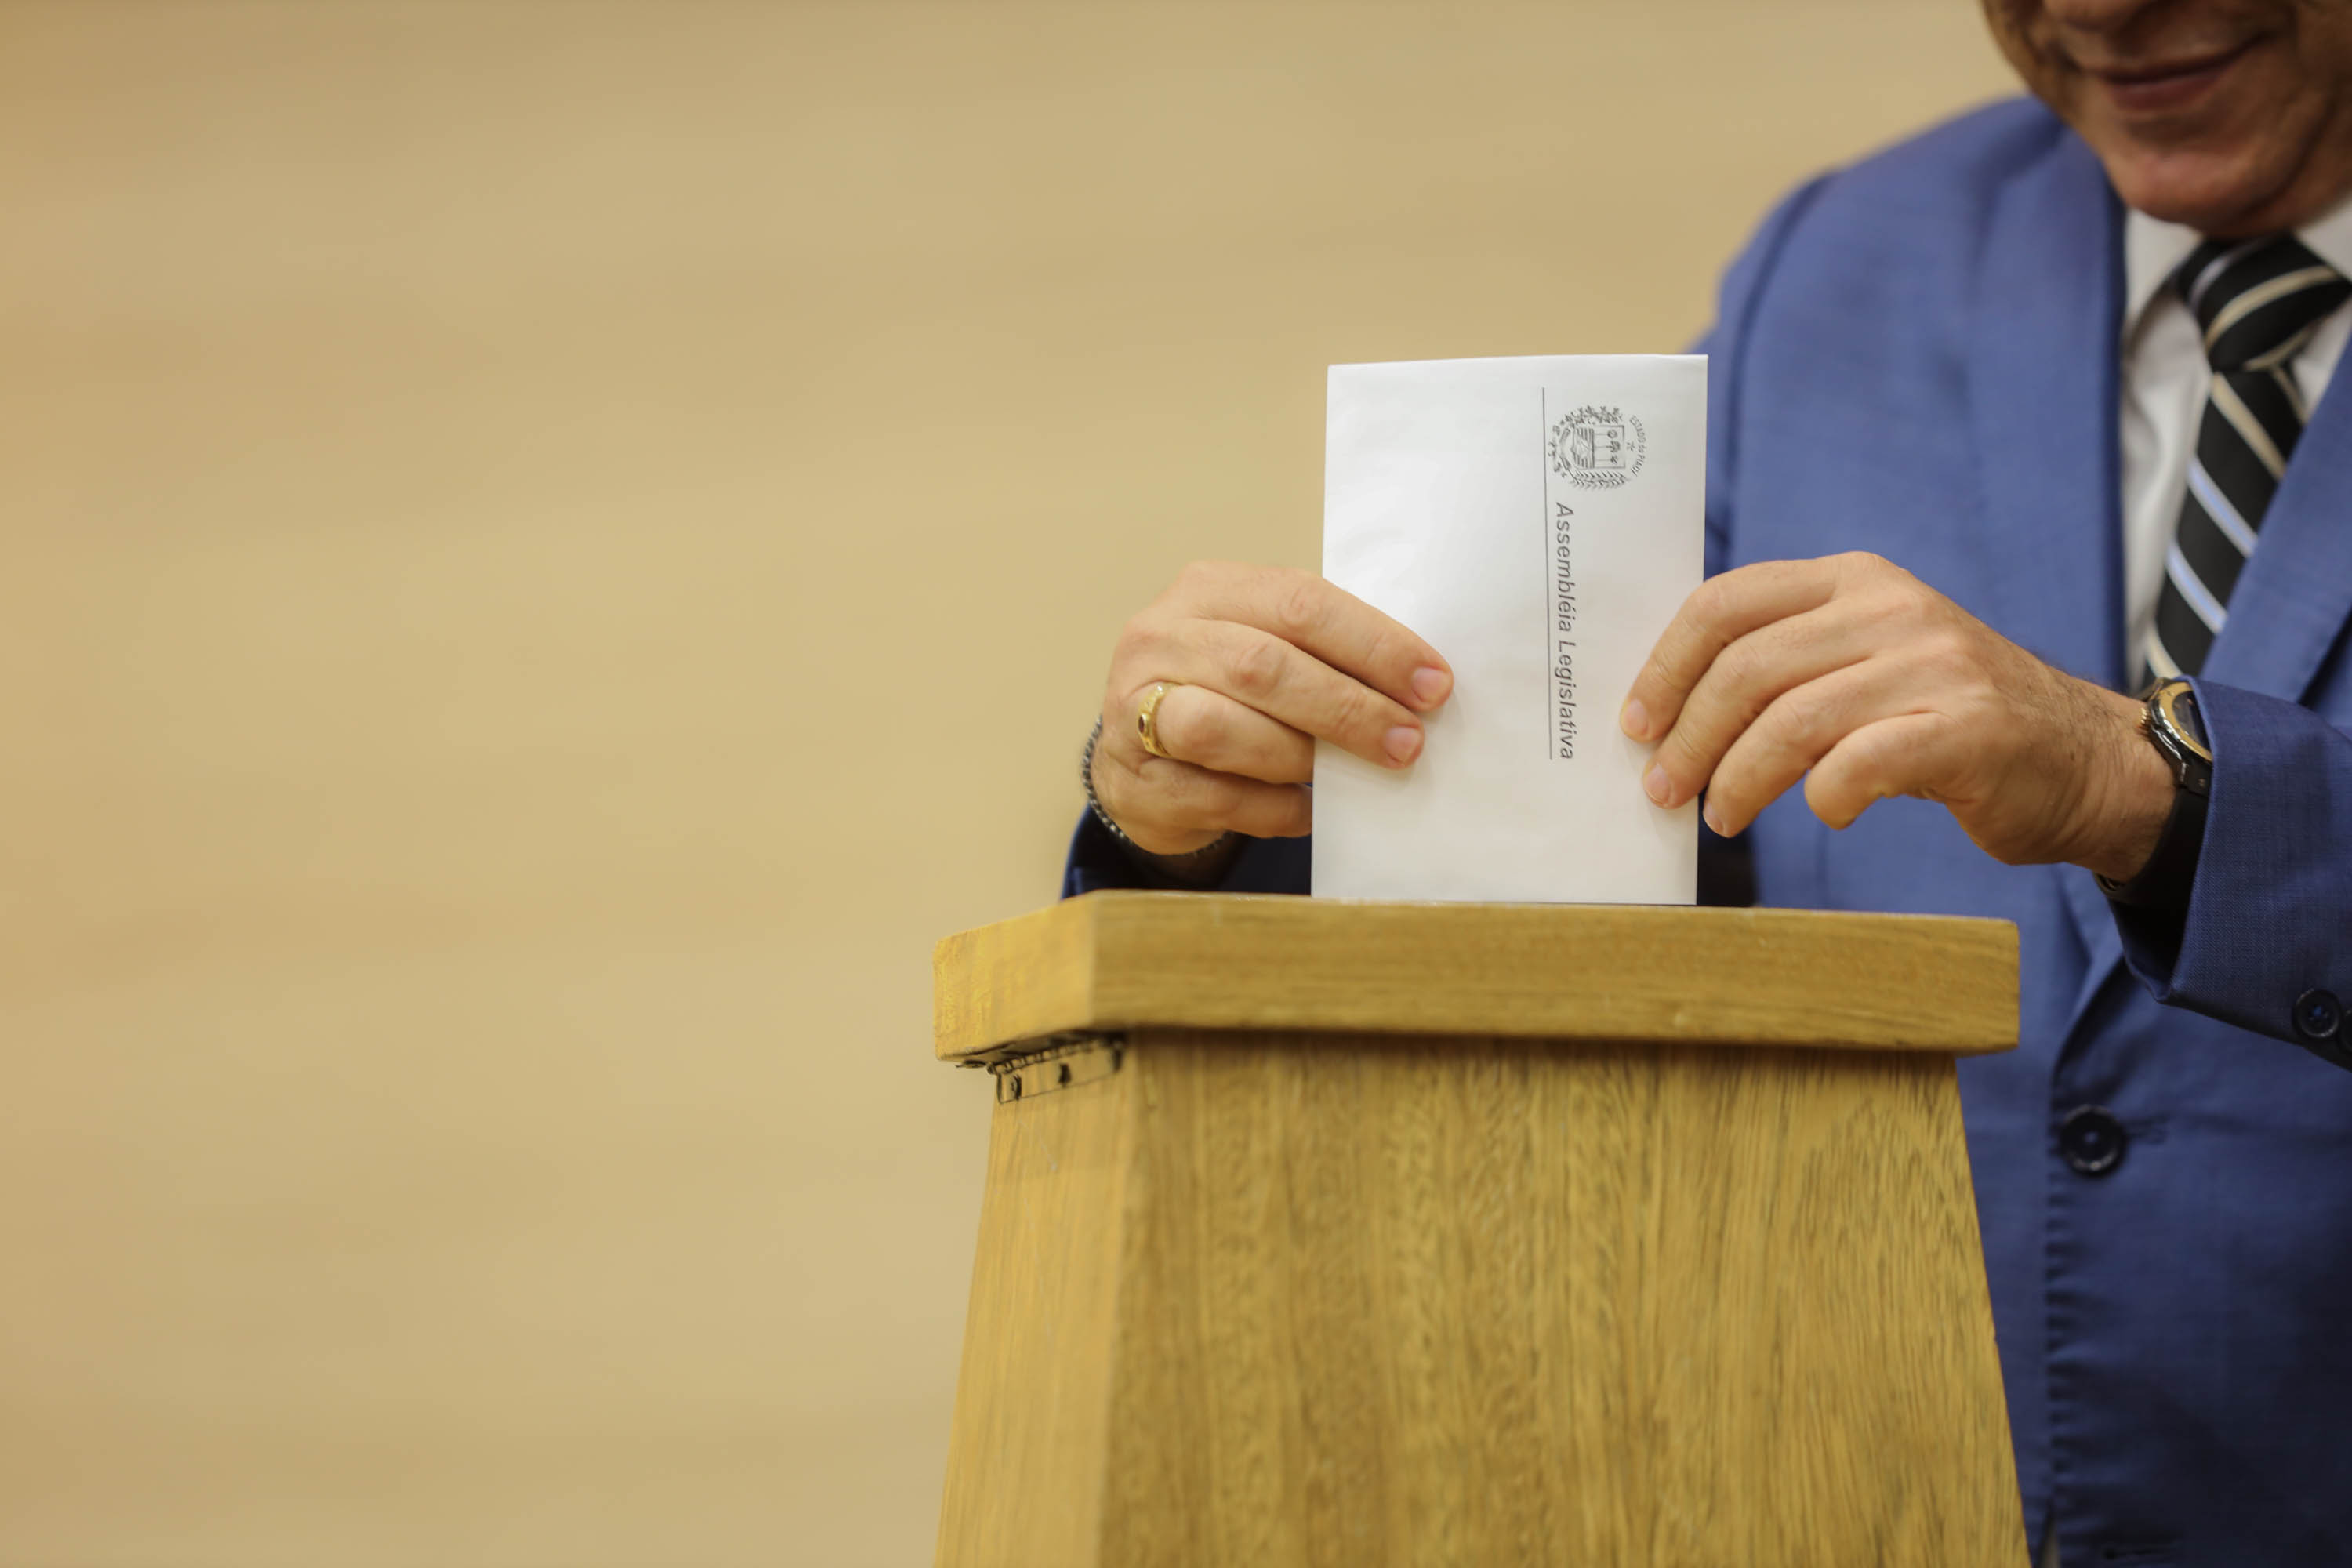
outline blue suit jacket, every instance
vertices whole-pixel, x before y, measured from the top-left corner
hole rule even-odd
[[[1979,915],[2016,921],[2022,957],[2021,1049],[1961,1066],[1960,1084],[2027,1520],[2057,1519],[2068,1563],[2352,1563],[2352,1056],[2297,1035],[2294,1003],[2314,988],[2352,997],[2352,697],[2340,645],[2352,607],[2352,392],[2323,398],[2266,520],[2198,692],[2217,759],[2204,847],[2186,921],[2123,920],[2079,868],[2004,868],[1979,853],[1939,806],[1884,801],[1843,834],[1824,828],[1792,793],[1748,832],[1759,899],[1772,905]],[[2038,106],[2019,101],[1982,111],[1798,191],[1769,217],[1726,278],[1712,333],[1708,527],[1712,567],[1866,549],[1888,556],[2051,663],[2115,687],[2124,683],[2116,408],[2122,285],[2120,207],[2088,148]],[[2081,1105],[2109,1107],[2130,1138],[2122,1162],[2102,1176],[2079,1174],[2060,1157],[2057,1123]],[[1304,891],[1306,849],[1297,842],[1252,845],[1227,887]],[[1075,843],[1066,889],[1147,882],[1091,824]]]

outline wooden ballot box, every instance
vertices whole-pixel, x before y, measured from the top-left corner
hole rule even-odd
[[[1759,910],[1343,902],[1294,898],[1101,892],[941,942],[935,955],[937,1053],[991,1074],[994,1121],[936,1560],[942,1568],[1362,1568],[1385,1564],[2012,1565],[2024,1561],[2023,1534],[1953,1062],[2016,1042],[2016,931],[2004,922]]]

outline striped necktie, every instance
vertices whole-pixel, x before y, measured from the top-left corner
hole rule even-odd
[[[2193,253],[2170,280],[2198,321],[2212,374],[2193,453],[2175,540],[2168,553],[2155,620],[2145,652],[2147,678],[2198,674],[2226,621],[2228,603],[2308,416],[2290,364],[2326,316],[2352,297],[2350,283],[2290,235],[2243,242],[2207,241]]]

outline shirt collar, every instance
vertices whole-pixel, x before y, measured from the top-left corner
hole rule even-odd
[[[2157,219],[2137,210],[2127,210],[2124,240],[2126,281],[2125,335],[2127,341],[2171,275],[2205,237],[2192,227]],[[2352,198],[2345,199],[2320,218],[2296,231],[2298,238],[2347,278],[2352,278]]]

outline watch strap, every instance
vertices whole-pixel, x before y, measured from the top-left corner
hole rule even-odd
[[[2147,697],[2140,731],[2164,759],[2176,782],[2174,801],[2153,852],[2139,872],[2126,883],[2098,877],[2100,888],[2112,901],[2138,909],[2174,912],[2185,911],[2190,899],[2205,832],[2210,779],[2210,753],[2196,708],[2193,688],[2183,679],[2158,681]]]
[[[2173,805],[2155,847],[2144,868],[2127,882],[2116,882],[2103,876],[2097,879],[2103,892],[2115,902],[2139,909],[2170,911],[2187,910],[2201,851],[2209,805],[2205,795],[2177,787]]]

